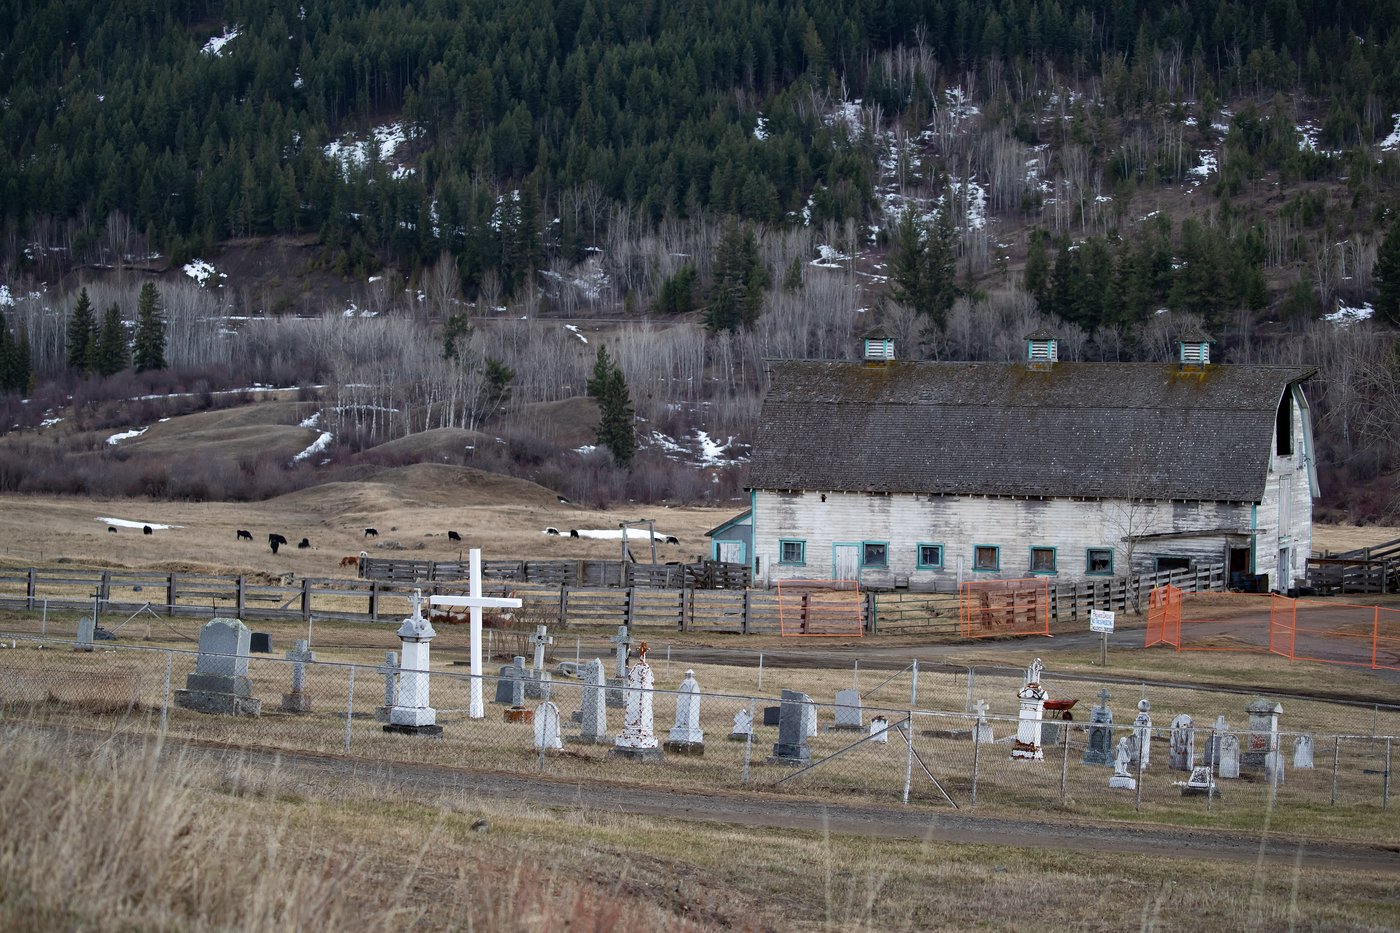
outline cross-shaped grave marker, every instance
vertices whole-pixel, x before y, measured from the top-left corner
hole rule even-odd
[[[627,677],[627,660],[632,640],[627,626],[623,625],[618,628],[617,635],[610,637],[609,641],[615,645],[616,665],[616,677],[621,678]]]
[[[534,634],[529,637],[529,642],[534,646],[533,663],[533,670],[538,674],[544,671],[544,656],[546,647],[554,644],[555,639],[547,634],[547,625],[538,625]]]
[[[503,597],[484,597],[482,593],[481,572],[481,550],[473,547],[470,551],[469,596],[431,596],[430,601],[431,606],[455,608],[468,607],[470,620],[470,669],[471,685],[468,716],[472,718],[484,718],[484,709],[482,687],[482,661],[481,638],[483,608],[521,608],[522,602],[519,598]]]

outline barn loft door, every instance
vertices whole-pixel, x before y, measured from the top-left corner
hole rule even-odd
[[[858,581],[860,576],[861,544],[834,544],[833,549],[833,570],[832,579],[839,580]]]

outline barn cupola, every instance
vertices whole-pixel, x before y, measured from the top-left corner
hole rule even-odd
[[[865,338],[863,342],[863,359],[867,365],[881,365],[889,363],[895,359],[894,342],[892,338],[880,335],[873,335]]]
[[[1193,329],[1179,336],[1179,361],[1183,370],[1197,370],[1209,364],[1210,360],[1209,348],[1214,339],[1199,329]]]
[[[1026,336],[1027,344],[1027,357],[1028,367],[1033,370],[1049,370],[1058,360],[1058,341],[1054,333],[1042,328]]]

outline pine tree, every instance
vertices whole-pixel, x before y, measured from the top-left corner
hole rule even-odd
[[[146,282],[142,287],[138,300],[137,322],[134,340],[134,365],[137,372],[166,368],[164,321],[159,295],[153,282]]]
[[[1048,307],[1050,272],[1051,266],[1046,245],[1048,235],[1044,230],[1036,229],[1030,235],[1026,264],[1023,275],[1024,288],[1037,300],[1038,305],[1045,311]]]
[[[895,300],[929,317],[939,329],[943,328],[947,314],[962,291],[956,280],[955,234],[950,211],[945,207],[934,224],[921,226],[910,211],[906,212],[897,229],[890,261],[891,277],[894,283],[892,291]]]
[[[96,324],[86,287],[82,288],[69,318],[67,330],[67,364],[69,368],[80,373],[86,372],[90,367],[96,335]]]
[[[116,374],[127,367],[129,360],[129,353],[126,330],[119,307],[114,303],[105,313],[96,344],[93,356],[93,370],[98,374],[105,377]]]
[[[742,227],[731,221],[722,232],[714,260],[710,307],[706,314],[706,327],[712,331],[728,330],[735,331],[753,324],[762,309],[763,291],[768,283],[768,276],[759,255],[755,236],[751,228]]]
[[[1375,309],[1379,316],[1393,325],[1400,326],[1400,216],[1396,216],[1379,248],[1373,273],[1377,283],[1378,291]]]
[[[587,393],[598,401],[600,412],[600,419],[597,431],[597,442],[608,448],[619,467],[628,467],[635,453],[636,442],[632,424],[633,414],[629,391],[620,368],[611,361],[605,347],[600,345],[598,350],[592,377],[587,382]]]

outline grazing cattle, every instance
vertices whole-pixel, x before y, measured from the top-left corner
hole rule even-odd
[[[670,545],[679,545],[680,543],[678,537],[674,536],[666,536],[664,543]]]
[[[114,526],[108,526],[106,530],[110,533],[116,533],[118,529]]]
[[[279,547],[288,543],[287,539],[280,534],[272,533],[268,537],[269,545],[273,554],[278,553]]]
[[[570,529],[569,534],[570,538],[580,538],[579,532],[575,529]]]
[[[239,540],[246,540],[251,541],[253,537],[250,531],[239,529],[236,534],[236,538]]]
[[[298,542],[297,547],[300,549],[306,549],[311,547],[309,539],[304,537]]]
[[[376,528],[370,527],[366,527],[364,530],[364,537],[377,537],[379,533]]]
[[[459,533],[452,530],[448,530],[448,536],[449,540],[454,541],[463,541]]]
[[[551,526],[545,529],[545,534],[553,536],[558,536],[560,533],[558,529]]]
[[[341,559],[340,564],[340,568],[357,568],[359,563],[358,558],[353,556],[346,556]]]
[[[152,527],[148,525],[143,525],[143,535],[152,535],[153,531]]]
[[[570,500],[561,495],[557,496],[559,504],[571,504]]]

